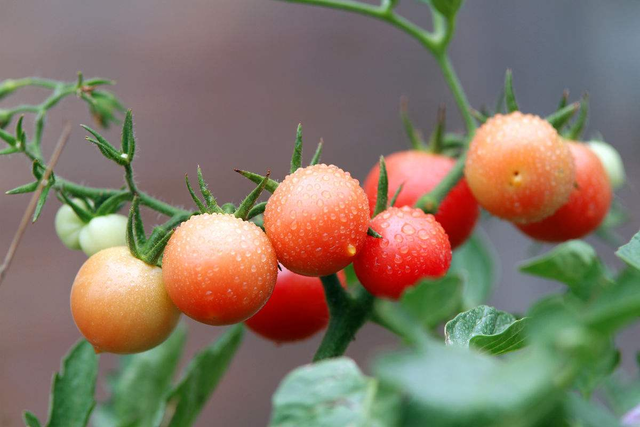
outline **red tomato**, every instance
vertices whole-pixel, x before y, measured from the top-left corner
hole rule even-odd
[[[279,261],[291,271],[307,276],[321,276],[336,273],[351,263],[364,244],[370,219],[367,196],[356,180],[337,166],[320,164],[300,169],[286,177],[269,199],[264,215],[264,225],[266,232],[274,247]]]
[[[573,188],[575,173],[572,156],[568,146],[549,123],[540,117],[515,112],[507,115],[497,115],[491,118],[477,130],[469,148],[465,168],[465,177],[472,192],[479,204],[492,214],[507,220],[518,223],[537,222],[552,214],[567,202]]]
[[[193,217],[179,226],[168,243],[163,256],[163,275],[168,294],[179,309],[188,316],[200,322],[212,325],[224,325],[242,322],[257,312],[267,301],[275,286],[278,268],[275,253],[269,240],[262,230],[254,224],[240,219],[228,214],[206,214]]]
[[[167,294],[163,282],[161,269],[155,266],[151,266],[132,256],[127,247],[122,246],[105,249],[90,257],[80,269],[74,281],[71,293],[71,311],[75,322],[79,330],[98,352],[108,352],[120,354],[136,353],[148,350],[162,343],[170,334],[176,326],[180,313]]]
[[[310,337],[326,327],[329,320],[329,310],[321,280],[316,277],[310,277],[299,275],[284,268],[279,273],[275,288],[271,297],[261,310],[245,322],[248,327],[256,333],[270,340],[280,343],[299,341]],[[345,280],[344,273],[339,271],[338,275],[344,287]]]
[[[455,160],[445,156],[414,150],[395,153],[385,158],[389,185],[389,200],[400,186],[405,183],[396,201],[396,206],[414,206],[420,197],[427,193],[437,186],[455,164]],[[479,207],[466,182],[463,178],[449,193],[443,200],[435,217],[446,231],[453,249],[465,242],[472,232],[479,215]],[[373,214],[377,198],[377,190],[379,175],[379,165],[376,165],[370,172],[365,181],[364,188],[369,200],[371,214]]]
[[[570,142],[569,146],[573,157],[576,169],[576,183],[570,197],[569,201],[565,204],[551,216],[539,222],[523,225],[518,225],[519,229],[529,236],[535,239],[550,242],[560,242],[583,237],[595,230],[600,224],[608,212],[612,198],[612,190],[607,173],[597,155],[584,144]]]
[[[401,208],[391,207],[374,218],[369,226],[382,235],[382,238],[368,237],[361,253],[354,262],[355,273],[363,286],[374,296],[398,299],[406,288],[414,285],[423,277],[436,278],[444,276],[449,269],[452,255],[451,248],[446,232],[436,220],[433,215],[425,214],[422,210],[405,206]]]

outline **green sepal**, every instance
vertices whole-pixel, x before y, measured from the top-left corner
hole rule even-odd
[[[170,230],[163,235],[154,245],[147,249],[145,249],[145,253],[143,255],[143,261],[150,265],[162,266],[160,261],[163,255],[164,250],[168,242],[173,234],[174,230]]]
[[[125,112],[126,110],[120,101],[110,92],[98,90],[93,90],[89,93],[81,92],[80,97],[88,103],[90,111],[98,123],[104,128],[108,128],[111,123],[118,123],[119,121],[115,114],[117,112]]]
[[[209,209],[218,212],[223,212],[219,207],[215,198],[209,189],[204,179],[202,171],[199,165],[197,171],[198,180],[201,194],[202,194],[206,204]]]
[[[502,89],[499,95],[496,100],[494,107],[494,113],[496,114],[500,114],[504,112],[505,102],[505,96],[504,89]]]
[[[39,217],[46,202],[53,182],[50,178],[48,184],[44,186],[40,195],[33,214],[32,222],[36,222]]]
[[[450,20],[453,20],[463,3],[463,0],[430,0],[433,7],[444,16]]]
[[[261,202],[257,204],[250,210],[248,214],[247,219],[251,219],[259,215],[263,214],[266,208],[267,202],[265,201],[266,202]]]
[[[23,148],[26,144],[26,134],[23,129],[23,123],[24,115],[21,115],[17,122],[16,126],[16,130],[15,135],[16,133],[16,143],[20,143],[20,144]]]
[[[40,181],[35,181],[15,188],[6,192],[5,194],[10,195],[29,193],[30,193],[36,190],[38,186],[39,182]]]
[[[11,134],[1,129],[0,130],[0,138],[8,144],[13,147],[16,145],[16,138],[11,135]]]
[[[400,104],[400,115],[404,128],[406,134],[410,141],[412,149],[417,150],[425,150],[425,145],[419,136],[418,132],[415,128],[408,114],[408,103],[407,98],[403,97],[402,96]]]
[[[125,166],[130,164],[128,156],[120,152],[103,137],[96,131],[85,125],[81,125],[84,129],[91,133],[95,138],[95,139],[88,137],[84,138],[88,141],[96,145],[104,156],[122,166]]]
[[[27,427],[41,427],[41,425],[39,419],[32,413],[28,411],[25,411],[23,415],[23,419]]]
[[[195,193],[190,183],[188,176],[188,174],[185,174],[185,180],[187,188],[192,199],[198,208],[201,213],[207,213],[207,208],[198,197]]]
[[[405,183],[403,182],[397,189],[394,194],[389,204],[390,208],[391,207],[395,206],[397,199],[399,196],[403,188]]]
[[[247,171],[235,169],[233,170],[248,179],[257,184],[260,184],[265,177],[261,175]],[[275,192],[279,184],[278,182],[272,179],[269,179],[265,187],[265,190],[271,193]]]
[[[229,214],[234,214],[236,210],[236,206],[232,203],[225,203],[221,208],[224,213]]]
[[[588,116],[589,105],[588,94],[585,94],[580,101],[580,110],[578,116],[576,120],[573,124],[563,135],[566,138],[572,140],[577,140],[580,138],[586,124]]]
[[[111,196],[101,203],[96,211],[96,216],[101,216],[106,215],[117,212],[122,206],[127,201],[131,200],[132,196],[128,191],[124,191],[124,192]]]
[[[557,131],[563,128],[579,109],[579,103],[573,103],[559,109],[555,112],[545,118]]]
[[[139,206],[140,200],[138,196],[134,196],[131,205],[128,217],[126,233],[126,238],[127,244],[132,255],[136,258],[140,259],[140,245],[137,239],[139,231],[138,221],[139,215]]]
[[[58,195],[62,202],[70,207],[74,212],[81,220],[82,222],[87,223],[93,219],[94,215],[70,198],[68,196],[64,191],[58,191]]]
[[[132,110],[127,110],[122,130],[122,138],[121,142],[122,152],[127,155],[129,165],[133,160],[135,154],[136,144],[133,128],[132,117]]]
[[[269,170],[266,175],[262,181],[258,185],[242,202],[237,209],[234,214],[237,218],[246,219],[252,207],[253,207],[265,188],[269,180],[270,172]]]
[[[558,104],[557,110],[561,110],[562,109],[568,105],[569,91],[566,89],[565,89]]]
[[[2,150],[0,150],[0,156],[3,155],[8,155],[18,153],[22,151],[19,148],[13,147],[10,146]]]
[[[382,238],[382,235],[381,235],[373,229],[370,226],[367,231],[367,235],[376,238]]]
[[[302,124],[299,124],[297,128],[296,137],[293,154],[291,160],[290,173],[294,173],[298,169],[301,167],[302,161],[302,151],[303,147],[302,134]]]
[[[514,91],[513,86],[513,77],[512,72],[509,68],[505,74],[505,81],[504,86],[505,100],[508,112],[512,113],[519,110],[519,108],[516,100]]]
[[[91,78],[93,79],[86,80],[84,81],[84,85],[89,87],[93,87],[103,85],[115,85],[116,83],[115,81],[107,79],[99,78]]]
[[[479,122],[482,124],[483,124],[488,120],[488,116],[481,112],[473,108],[471,108],[470,111],[471,115]]]
[[[388,178],[385,161],[383,156],[380,156],[379,163],[379,169],[380,169],[378,182],[377,193],[377,198],[373,216],[374,217],[382,212],[387,209],[388,197]]]
[[[316,150],[309,165],[312,166],[317,164],[320,162],[324,143],[323,139],[321,138]]]
[[[441,104],[438,109],[436,126],[430,137],[428,144],[429,152],[437,154],[441,153],[444,146],[443,139],[445,131],[446,121],[446,108],[444,104]]]
[[[154,227],[143,249],[143,253],[144,252],[153,247],[167,234],[167,232],[171,231],[181,223],[189,219],[193,215],[190,213],[188,214],[181,214],[175,215],[163,224],[159,226]]]

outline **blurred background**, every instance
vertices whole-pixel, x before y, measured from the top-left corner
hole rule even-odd
[[[399,96],[409,96],[412,119],[428,133],[432,128],[439,102],[447,103],[449,129],[456,130],[462,125],[435,61],[413,39],[381,22],[346,13],[267,0],[197,0],[186,2],[141,0],[129,2],[4,0],[0,8],[0,79],[34,76],[72,80],[80,69],[88,77],[101,76],[119,81],[114,91],[133,112],[140,154],[134,163],[140,187],[175,204],[191,205],[184,183],[184,173],[194,174],[199,163],[219,200],[238,202],[253,187],[231,169],[270,170],[280,179],[286,173],[297,123],[303,122],[308,160],[320,136],[326,141],[324,161],[335,163],[362,180],[379,156],[408,147],[398,116]],[[450,53],[473,106],[492,105],[501,88],[506,67],[513,69],[518,100],[523,110],[543,115],[552,112],[566,87],[576,100],[585,90],[590,92],[591,114],[588,133],[598,130],[621,151],[627,163],[628,185],[619,195],[630,212],[639,212],[640,104],[640,2],[631,0],[493,1],[472,0],[463,7]],[[80,337],[69,313],[69,290],[75,274],[85,258],[82,253],[67,251],[55,236],[52,222],[58,203],[52,198],[39,221],[28,229],[0,294],[0,426],[19,426],[25,408],[45,419],[51,378],[69,347]],[[258,426],[268,423],[270,396],[286,372],[310,360],[321,337],[302,344],[278,347],[249,333],[230,369],[197,425]],[[48,158],[65,120],[70,120],[75,128],[56,172],[71,179],[98,186],[122,186],[121,170],[104,160],[77,125],[92,122],[84,104],[71,97],[52,112],[43,140]],[[556,285],[517,274],[517,264],[528,256],[532,245],[508,224],[495,220],[484,225],[501,258],[501,278],[490,303],[502,310],[521,312],[536,298],[557,289]],[[373,355],[395,343],[394,337],[376,326],[366,326],[347,352],[366,370]],[[0,254],[4,256],[27,203],[28,196],[0,196]],[[0,158],[0,188],[3,192],[31,180],[29,164],[22,158]],[[223,330],[189,322],[188,356],[216,338]],[[621,335],[625,367],[631,368],[640,333],[629,329]],[[40,102],[47,94],[39,89],[28,89],[2,102],[1,106]],[[398,10],[424,25],[430,20],[426,6],[406,0]],[[611,249],[592,240],[611,266],[618,266]],[[620,231],[627,240],[640,226],[638,216]],[[116,358],[109,355],[100,357],[103,374],[115,366]],[[117,126],[105,134],[117,141]],[[100,381],[99,396],[104,398],[104,381]]]

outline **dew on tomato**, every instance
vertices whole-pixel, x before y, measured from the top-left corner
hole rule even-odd
[[[425,214],[422,210],[405,206],[401,208],[391,207],[374,218],[369,225],[383,238],[368,237],[362,251],[354,262],[355,273],[363,286],[374,296],[398,299],[405,289],[416,284],[421,278],[436,278],[444,276],[449,269],[452,255],[450,243],[446,233],[442,227],[435,219],[433,215]]]
[[[278,268],[275,252],[265,233],[256,225],[227,214],[206,214],[194,216],[179,226],[167,244],[163,258],[163,274],[166,288],[171,298],[179,309],[188,316],[200,322],[212,325],[224,325],[242,322],[257,312],[266,302],[273,290],[276,280]]]
[[[407,206],[414,206],[420,197],[434,189],[447,174],[455,164],[455,160],[445,156],[416,150],[410,150],[391,154],[385,158],[387,173],[390,199],[399,187],[403,186],[394,205],[398,207]],[[443,200],[435,217],[445,230],[454,249],[466,241],[472,232],[479,216],[479,207],[466,182],[464,177],[448,194]],[[377,164],[370,172],[365,181],[364,188],[369,199],[370,213],[374,212],[377,196],[377,190],[380,168]]]
[[[549,123],[540,117],[516,112],[506,115],[497,115],[491,118],[478,129],[471,143],[467,156],[465,167],[465,177],[472,192],[479,204],[491,213],[501,218],[517,223],[537,222],[552,214],[569,199],[573,187],[575,172],[572,156],[568,146]]]
[[[612,190],[606,170],[597,155],[585,144],[570,142],[569,146],[574,159],[576,170],[576,182],[568,202],[566,203],[552,215],[539,222],[517,225],[520,230],[534,239],[550,242],[560,242],[584,237],[596,229],[603,221],[609,209],[612,198]]]
[[[177,324],[180,313],[167,294],[163,282],[161,269],[147,264],[131,255],[127,247],[114,247],[103,250],[92,256],[83,264],[74,281],[71,293],[71,311],[76,325],[85,338],[93,345],[97,352],[108,352],[120,354],[136,353],[148,350],[162,343],[170,334]]]
[[[369,219],[369,212],[367,196],[357,180],[353,179],[348,172],[332,165],[320,164],[299,169],[285,178],[268,201],[264,216],[264,224],[266,232],[274,247],[280,262],[287,268],[299,274],[310,276],[322,276],[337,272],[351,263],[362,247],[366,236]]]

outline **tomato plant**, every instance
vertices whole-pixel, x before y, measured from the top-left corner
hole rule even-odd
[[[272,396],[271,426],[482,427],[514,426],[542,427],[630,426],[638,423],[640,379],[620,378],[619,331],[638,320],[640,309],[640,231],[622,246],[616,229],[628,215],[612,193],[625,182],[622,157],[599,137],[583,145],[589,103],[586,96],[571,104],[565,92],[556,110],[546,116],[521,113],[514,91],[512,73],[508,70],[495,108],[471,106],[448,53],[462,0],[421,1],[431,19],[429,31],[398,12],[398,0],[384,0],[378,5],[356,0],[287,0],[357,13],[390,24],[416,40],[436,59],[465,127],[462,132],[446,131],[443,107],[427,145],[402,108],[401,119],[413,149],[390,155],[371,170],[364,185],[338,166],[321,164],[322,141],[304,168],[302,125],[298,126],[288,174],[281,183],[270,176],[236,169],[257,186],[238,203],[219,203],[198,166],[197,180],[184,179],[195,208],[177,207],[143,191],[134,177],[134,160],[138,161],[132,114],[106,86],[114,83],[97,77],[66,82],[37,78],[11,79],[0,83],[0,99],[28,86],[50,91],[44,102],[0,109],[0,139],[7,145],[0,154],[28,158],[34,180],[7,192],[33,195],[0,271],[1,282],[28,224],[38,219],[53,194],[63,203],[55,218],[55,228],[64,245],[91,255],[81,267],[71,289],[71,314],[83,337],[63,360],[61,371],[53,377],[48,427],[193,426],[242,343],[245,326],[275,343],[304,340],[326,328],[311,363],[291,370]],[[120,144],[113,144],[97,130],[84,126],[88,140],[106,160],[122,169],[123,183],[115,188],[92,187],[68,180],[54,170],[70,131],[66,127],[49,161],[44,158],[42,144],[47,115],[61,100],[73,96],[85,103],[98,125],[104,128],[123,119]],[[492,216],[510,221],[531,238],[560,244],[518,265],[521,273],[558,282],[558,287],[516,314],[486,305],[495,287],[498,262],[488,242],[493,234],[479,230]],[[345,354],[362,327],[372,322],[398,340],[398,346],[372,358],[366,374]],[[172,382],[185,345],[188,320],[177,326],[180,314],[210,326],[232,326],[193,356],[177,383]],[[106,400],[94,397],[101,353],[129,354],[108,379]],[[592,232],[616,248],[619,265],[605,264],[592,246],[579,239]],[[164,216],[164,221],[149,228],[142,209]],[[42,426],[36,414],[25,412],[23,421],[30,427]],[[258,373],[270,368],[259,354],[251,360]],[[23,114],[35,114],[33,122],[24,120]],[[488,211],[480,219],[478,205]],[[118,214],[126,205],[129,216]]]

